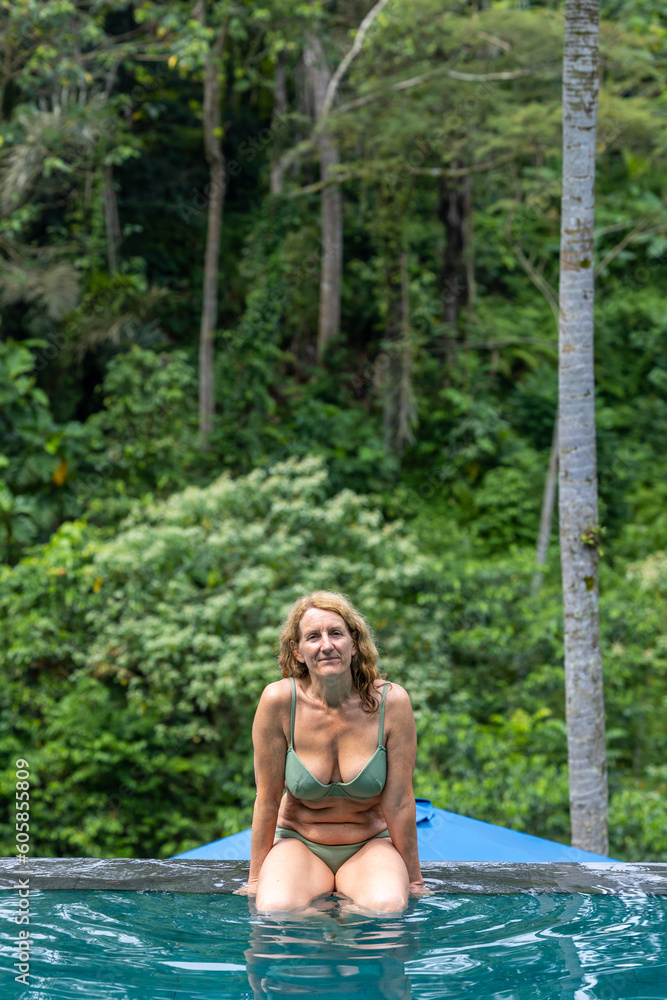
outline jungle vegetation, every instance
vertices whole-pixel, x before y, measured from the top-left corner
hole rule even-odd
[[[0,8],[0,674],[0,782],[8,803],[18,756],[31,764],[31,835],[37,855],[165,857],[249,826],[254,793],[250,725],[260,691],[275,677],[279,622],[293,599],[316,586],[345,591],[367,616],[379,641],[383,671],[410,690],[420,735],[415,791],[447,809],[568,843],[570,836],[564,682],[562,591],[557,510],[539,567],[536,549],[558,404],[558,296],[562,146],[563,4],[522,0],[265,1],[7,0]],[[667,635],[663,605],[667,583],[667,105],[667,18],[658,0],[602,0],[594,230],[596,416],[599,516],[592,541],[599,552],[600,623],[609,775],[609,854],[619,859],[667,861]],[[371,8],[380,8],[345,66]],[[2,852],[14,849],[4,822]]]

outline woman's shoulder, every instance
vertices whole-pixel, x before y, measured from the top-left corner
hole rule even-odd
[[[288,677],[283,677],[281,681],[273,681],[265,687],[261,694],[255,715],[255,720],[263,720],[268,724],[275,724],[280,720],[281,727],[286,716],[289,720],[290,700],[292,696],[291,687]]]
[[[402,737],[415,731],[415,720],[410,697],[406,689],[400,683],[383,681],[378,682],[380,691],[383,685],[388,684],[385,697],[384,734],[384,742],[388,749],[395,746],[400,749],[403,745]],[[396,743],[396,737],[401,737],[401,743]]]
[[[262,702],[273,707],[278,707],[291,700],[291,686],[289,678],[284,678],[270,683],[263,690],[261,697]]]
[[[256,711],[253,731],[270,735],[285,730],[285,726],[289,726],[291,687],[287,678],[269,683],[263,690]]]
[[[411,705],[410,697],[406,689],[396,682],[390,681],[386,678],[381,678],[374,681],[374,692],[381,696],[386,685],[385,701],[387,704],[402,705]]]

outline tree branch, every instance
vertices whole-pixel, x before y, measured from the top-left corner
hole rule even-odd
[[[656,235],[663,234],[667,229],[667,222],[661,225],[649,230],[644,230],[635,238],[638,240],[651,235]]]
[[[400,91],[409,89],[437,76],[444,75],[448,72],[448,67],[445,66],[399,82],[391,84],[386,88],[376,90],[338,106],[335,113],[336,115],[344,113],[355,108],[360,107],[381,97],[389,91]],[[458,53],[448,61],[450,62],[458,57]]]
[[[361,49],[365,35],[373,22],[390,0],[379,0],[362,21],[356,33],[354,43],[335,71],[326,90],[321,113],[321,119],[326,118],[332,105],[339,83],[353,60],[358,54]]]
[[[663,198],[656,210],[647,217],[639,222],[617,245],[610,250],[595,270],[594,275],[596,277],[618,256],[627,245],[643,235],[650,235],[646,228],[657,216],[667,202],[667,198]],[[658,227],[659,232],[663,227]],[[655,232],[651,230],[651,235]]]
[[[487,161],[467,167],[457,168],[436,167],[430,168],[420,168],[401,165],[401,170],[410,175],[415,175],[456,178],[490,170],[514,158],[514,154],[507,154],[492,161]],[[339,170],[325,181],[321,181],[287,192],[287,197],[296,197],[318,192],[329,186],[369,175],[368,165],[365,165],[363,170],[359,171],[348,169]],[[382,163],[375,164],[376,168],[382,168]]]
[[[539,71],[534,69],[509,71],[485,74],[467,74],[449,68],[449,64],[458,58],[458,52],[449,60],[447,65],[397,83],[391,84],[386,88],[372,92],[338,106],[335,114],[340,114],[369,103],[390,91],[400,91],[409,89],[438,76],[444,75],[454,79],[472,82],[482,82],[511,79],[531,75],[538,75]]]
[[[487,171],[512,160],[516,158],[516,154],[513,153],[504,155],[492,160],[470,165],[469,167],[460,167],[456,168],[438,167],[425,168],[408,166],[402,167],[406,172],[413,175],[420,175],[437,177],[441,176],[446,177],[464,177],[475,173]]]
[[[511,43],[508,42],[498,37],[478,29],[477,33],[483,38],[495,44],[508,53],[511,49]]]
[[[517,244],[512,244],[512,248],[517,258],[528,275],[551,307],[557,327],[559,320],[559,303],[557,294],[548,281],[536,269]]]
[[[373,22],[389,0],[379,0],[374,6],[361,23],[352,46],[337,68],[327,86],[320,114],[311,138],[300,143],[281,157],[274,168],[277,175],[281,176],[299,156],[315,147],[318,134],[321,130],[326,118],[331,117],[331,108],[340,82],[352,61],[360,52],[365,35]],[[440,75],[445,75],[455,79],[470,82],[487,82],[513,79],[526,76],[537,75],[543,71],[535,69],[523,69],[484,74],[473,74],[460,72],[449,68],[449,64],[457,59],[461,52],[457,51],[445,66],[393,84],[387,87],[362,96],[339,106],[334,113],[337,115],[362,106],[381,97],[388,92],[407,90]],[[434,172],[414,168],[409,171],[416,173],[423,172],[435,176],[461,176],[464,174],[446,173],[434,167]],[[479,30],[478,34],[504,47],[510,44]],[[293,194],[312,193],[321,189],[321,184],[307,186]]]
[[[608,234],[632,228],[636,226],[644,220],[631,220],[626,222],[618,223],[596,229],[594,232],[594,239],[595,239]]]
[[[108,72],[105,84],[104,94],[106,99],[108,99],[115,85],[116,81],[118,68],[122,60],[122,55],[117,54]]]
[[[515,79],[521,77],[538,75],[541,71],[533,69],[519,69],[521,70],[501,71],[482,74],[466,73],[455,70],[448,70],[447,75],[454,79],[471,82],[489,82]]]

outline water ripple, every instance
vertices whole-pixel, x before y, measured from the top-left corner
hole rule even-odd
[[[509,895],[431,896],[412,902],[403,917],[372,918],[349,912],[340,896],[320,900],[311,915],[260,916],[245,897],[171,893],[101,892],[35,892],[31,894],[31,986],[23,989],[13,981],[14,898],[0,899],[0,994],[28,1000],[251,1000],[258,997],[385,998],[425,1000],[468,997],[472,1000],[665,1000],[667,996],[667,899],[629,893],[621,895]]]

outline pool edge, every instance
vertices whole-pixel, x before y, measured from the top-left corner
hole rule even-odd
[[[147,859],[41,858],[22,864],[11,858],[0,858],[0,890],[17,891],[19,881],[29,880],[29,888],[34,891],[117,891],[203,893],[232,893],[247,881],[248,862],[232,860],[172,859]],[[473,894],[567,893],[667,895],[667,863],[551,862],[490,863],[458,862],[423,862],[422,871],[426,881],[435,893],[467,895]]]

